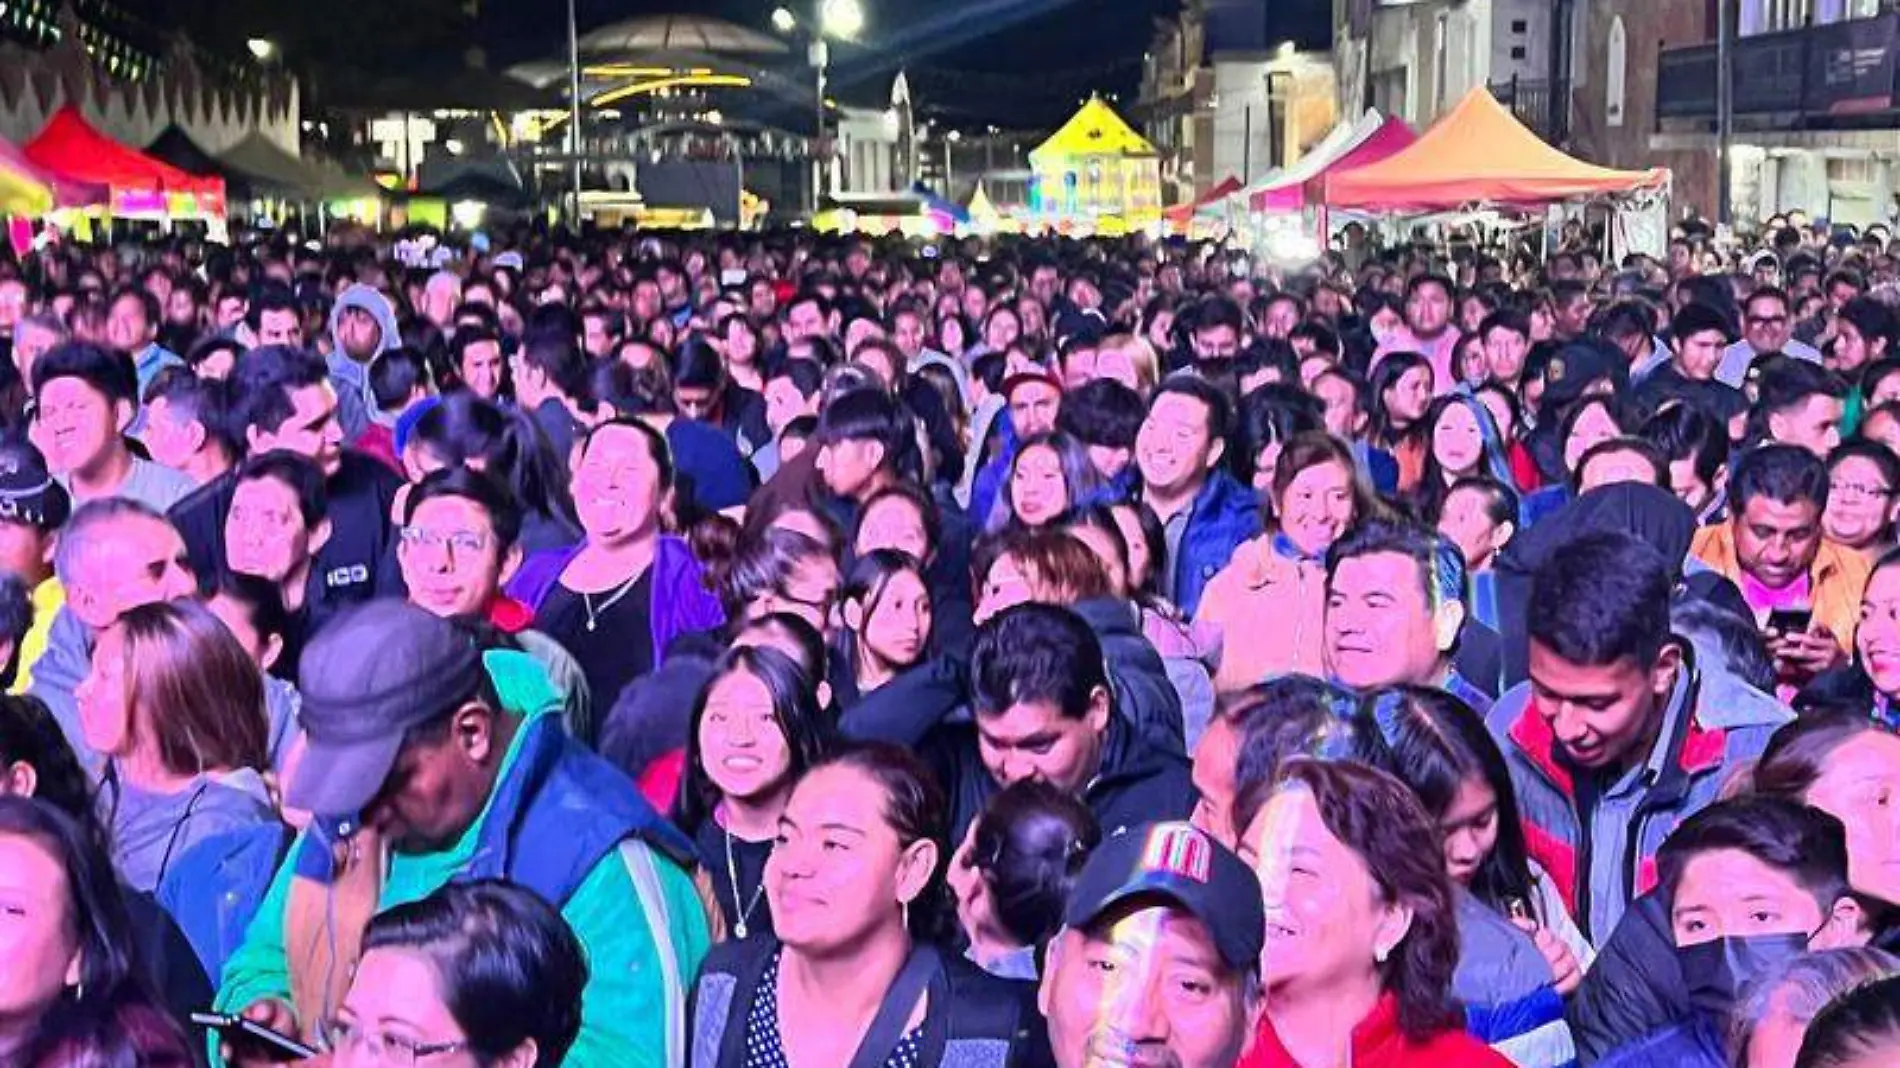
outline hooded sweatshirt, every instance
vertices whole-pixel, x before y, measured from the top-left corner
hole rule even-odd
[[[331,380],[338,397],[338,415],[347,442],[354,442],[367,428],[376,406],[369,380],[369,362],[389,349],[400,345],[400,334],[392,306],[384,295],[371,287],[358,283],[347,287],[335,302],[329,321],[332,347],[327,359]],[[378,324],[380,336],[376,349],[362,363],[352,359],[344,350],[338,329],[342,313],[353,308],[368,312]]]
[[[223,833],[276,822],[276,814],[262,776],[252,769],[241,769],[229,772],[200,775],[176,791],[162,794],[142,789],[111,775],[100,789],[99,802],[102,817],[109,821],[115,867],[129,886],[140,891],[152,892],[180,857],[199,842]]]

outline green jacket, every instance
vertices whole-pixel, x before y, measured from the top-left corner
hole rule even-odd
[[[584,946],[591,971],[584,998],[581,1033],[564,1063],[571,1067],[672,1068],[663,1036],[673,1027],[683,1029],[685,993],[710,945],[703,906],[686,871],[653,850],[658,891],[665,901],[672,968],[656,947],[654,925],[644,907],[625,851],[613,848],[597,861],[560,909]],[[237,1012],[260,1000],[275,998],[291,1004],[291,984],[285,944],[286,908],[303,841],[301,837],[275,876],[240,949],[228,960],[215,1006],[218,1011]],[[530,728],[557,706],[559,701],[536,701],[509,747],[487,806],[459,841],[443,852],[417,855],[390,853],[377,906],[378,911],[424,898],[470,866],[502,785],[518,772],[524,740],[537,733]],[[515,706],[504,692],[504,705]]]

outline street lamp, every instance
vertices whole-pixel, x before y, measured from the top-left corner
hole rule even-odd
[[[860,0],[820,0],[820,24],[825,35],[847,40],[854,40],[863,31],[865,24],[865,13]]]
[[[259,63],[267,63],[276,53],[276,45],[270,40],[263,38],[251,38],[247,40],[247,49]]]
[[[808,58],[815,72],[816,144],[823,145],[826,133],[826,99],[828,83],[829,53],[827,37],[854,41],[863,31],[867,20],[861,0],[815,0],[816,13],[810,25]],[[800,21],[788,7],[778,7],[771,14],[774,29],[790,36],[800,28]],[[809,208],[814,216],[820,203],[820,188],[824,182],[828,159],[815,157]]]

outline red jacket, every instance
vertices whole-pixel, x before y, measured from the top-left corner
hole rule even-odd
[[[1353,1030],[1350,1063],[1353,1068],[1514,1068],[1509,1060],[1461,1030],[1441,1032],[1422,1044],[1408,1041],[1398,1028],[1396,995],[1388,994],[1381,998],[1371,1014]],[[1274,1029],[1269,1014],[1262,1011],[1251,1048],[1240,1060],[1237,1068],[1303,1068],[1285,1048]]]

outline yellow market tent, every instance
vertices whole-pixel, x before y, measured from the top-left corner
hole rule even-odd
[[[1034,176],[1031,194],[1032,213],[1045,223],[1092,222],[1113,216],[1120,227],[1144,225],[1158,220],[1161,212],[1160,157],[1156,149],[1098,96],[1090,98],[1070,120],[1028,156]]]

